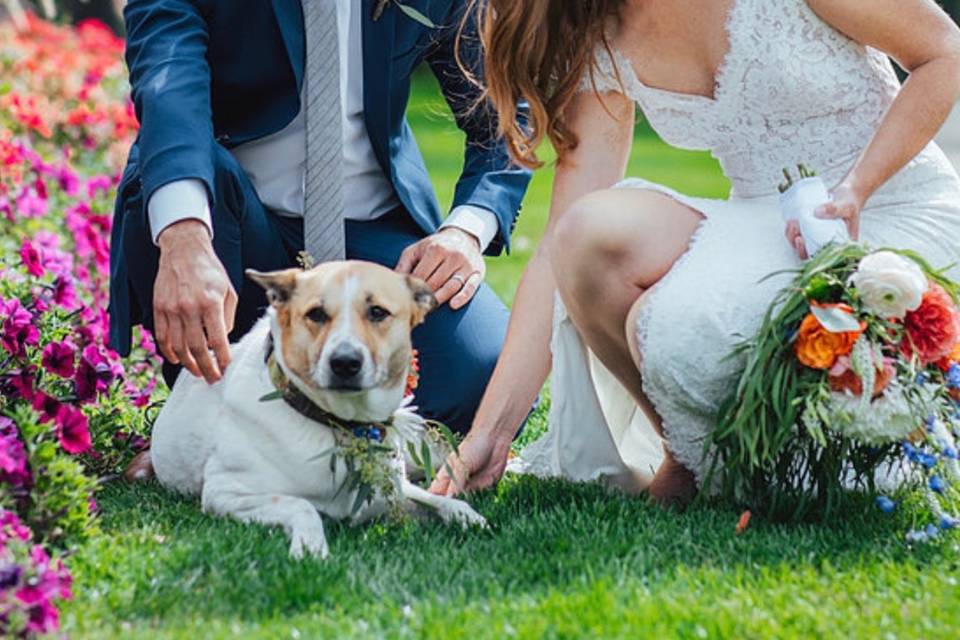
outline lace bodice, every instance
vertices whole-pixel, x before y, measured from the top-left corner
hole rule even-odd
[[[667,143],[680,148],[711,151],[733,184],[733,197],[748,198],[772,195],[782,180],[781,169],[802,162],[816,169],[830,181],[839,181],[866,146],[901,86],[887,55],[853,41],[821,20],[804,0],[734,0],[727,22],[729,50],[718,72],[714,98],[670,92],[642,84],[626,56],[614,50],[613,60],[603,47],[597,52],[594,80],[599,91],[619,91],[637,102],[650,124]],[[592,90],[593,84],[587,77],[581,89]]]

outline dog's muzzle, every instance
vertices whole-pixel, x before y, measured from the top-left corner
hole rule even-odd
[[[331,353],[328,360],[330,390],[343,390],[356,391],[361,390],[361,375],[365,359],[361,350],[355,346],[348,344],[341,344]]]

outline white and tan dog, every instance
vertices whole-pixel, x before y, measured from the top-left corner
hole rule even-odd
[[[294,269],[270,273],[247,272],[250,277],[266,289],[271,306],[264,318],[233,349],[233,360],[223,379],[212,386],[183,372],[154,426],[150,458],[160,483],[185,494],[200,494],[204,511],[283,527],[290,538],[290,554],[296,558],[308,553],[325,558],[329,551],[320,514],[361,522],[384,513],[389,505],[380,495],[354,513],[357,490],[345,490],[348,473],[341,459],[334,466],[325,454],[337,445],[333,427],[307,417],[283,400],[261,401],[275,390],[264,351],[272,348],[273,362],[300,398],[345,421],[381,424],[400,414],[411,360],[411,332],[437,304],[426,284],[377,265],[358,262],[326,263],[309,271]],[[405,507],[416,503],[432,508],[445,521],[484,526],[486,521],[463,501],[435,496],[399,476]],[[388,429],[386,442],[401,451],[405,444],[395,431]],[[402,456],[394,458],[394,472],[404,474]]]

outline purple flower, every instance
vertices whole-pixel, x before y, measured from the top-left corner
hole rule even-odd
[[[87,417],[79,410],[64,404],[57,415],[57,435],[63,449],[68,453],[75,455],[83,453],[89,450],[92,444]]]
[[[31,276],[40,277],[44,275],[45,271],[40,252],[29,239],[24,238],[21,244],[20,255],[23,264]]]
[[[67,166],[62,164],[55,172],[57,180],[61,189],[69,196],[75,196],[79,193],[80,185],[80,180],[76,173]]]
[[[12,540],[19,540],[25,542],[30,540],[32,534],[28,528],[22,524],[16,514],[12,512],[0,509],[0,545],[4,545]]]
[[[33,314],[23,306],[17,297],[5,302],[0,301],[0,314],[4,319],[0,343],[11,355],[18,356],[24,355],[24,346],[29,345],[36,345],[39,341],[39,330],[33,324]]]
[[[84,349],[74,377],[76,392],[81,402],[89,402],[95,399],[98,394],[106,390],[114,380],[121,376],[123,372],[122,365],[110,361],[98,346],[94,344],[90,344]]]
[[[34,410],[40,413],[42,422],[50,422],[55,421],[60,412],[61,406],[60,401],[41,391],[36,391],[34,395],[31,403]]]
[[[40,196],[32,189],[25,189],[16,199],[16,208],[19,214],[28,218],[37,218],[45,216],[48,210],[48,202],[46,198]]]
[[[25,473],[27,462],[26,452],[15,425],[12,420],[6,417],[0,417],[0,473],[0,478],[9,477],[17,477]]]
[[[87,181],[87,190],[89,198],[93,199],[97,194],[99,192],[108,193],[114,183],[110,176],[100,175],[101,176],[96,176]]]
[[[14,397],[18,396],[28,401],[32,401],[34,394],[35,370],[32,366],[28,368],[12,370],[4,377],[0,386],[0,391]]]
[[[60,342],[52,342],[44,348],[41,361],[44,368],[53,373],[63,378],[71,378],[74,374],[76,369],[75,365],[76,351],[76,347],[68,340]]]
[[[53,301],[62,308],[67,311],[74,311],[78,306],[75,289],[70,277],[63,275],[59,275],[55,281],[53,291]]]
[[[10,590],[19,584],[23,571],[20,566],[13,564],[7,564],[7,565],[0,567],[0,591]]]

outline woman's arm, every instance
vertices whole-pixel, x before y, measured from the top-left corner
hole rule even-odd
[[[550,348],[555,288],[550,262],[563,256],[551,257],[547,249],[555,225],[572,203],[588,193],[611,186],[623,178],[631,147],[635,110],[635,104],[626,97],[612,93],[604,94],[602,100],[592,93],[585,93],[576,98],[570,108],[570,124],[580,141],[579,146],[557,168],[548,223],[544,236],[524,272],[515,299],[504,347],[469,434],[460,447],[459,458],[453,457],[448,461],[457,478],[453,483],[444,469],[430,488],[435,493],[451,495],[460,491],[481,489],[494,484],[503,473],[512,441],[526,417],[550,370]]]
[[[854,238],[859,235],[859,211],[870,196],[920,152],[937,134],[960,95],[960,30],[933,0],[807,0],[810,7],[825,21],[857,42],[886,52],[911,74],[868,146],[842,182],[834,190],[834,203],[821,209],[820,216],[846,219]]]

